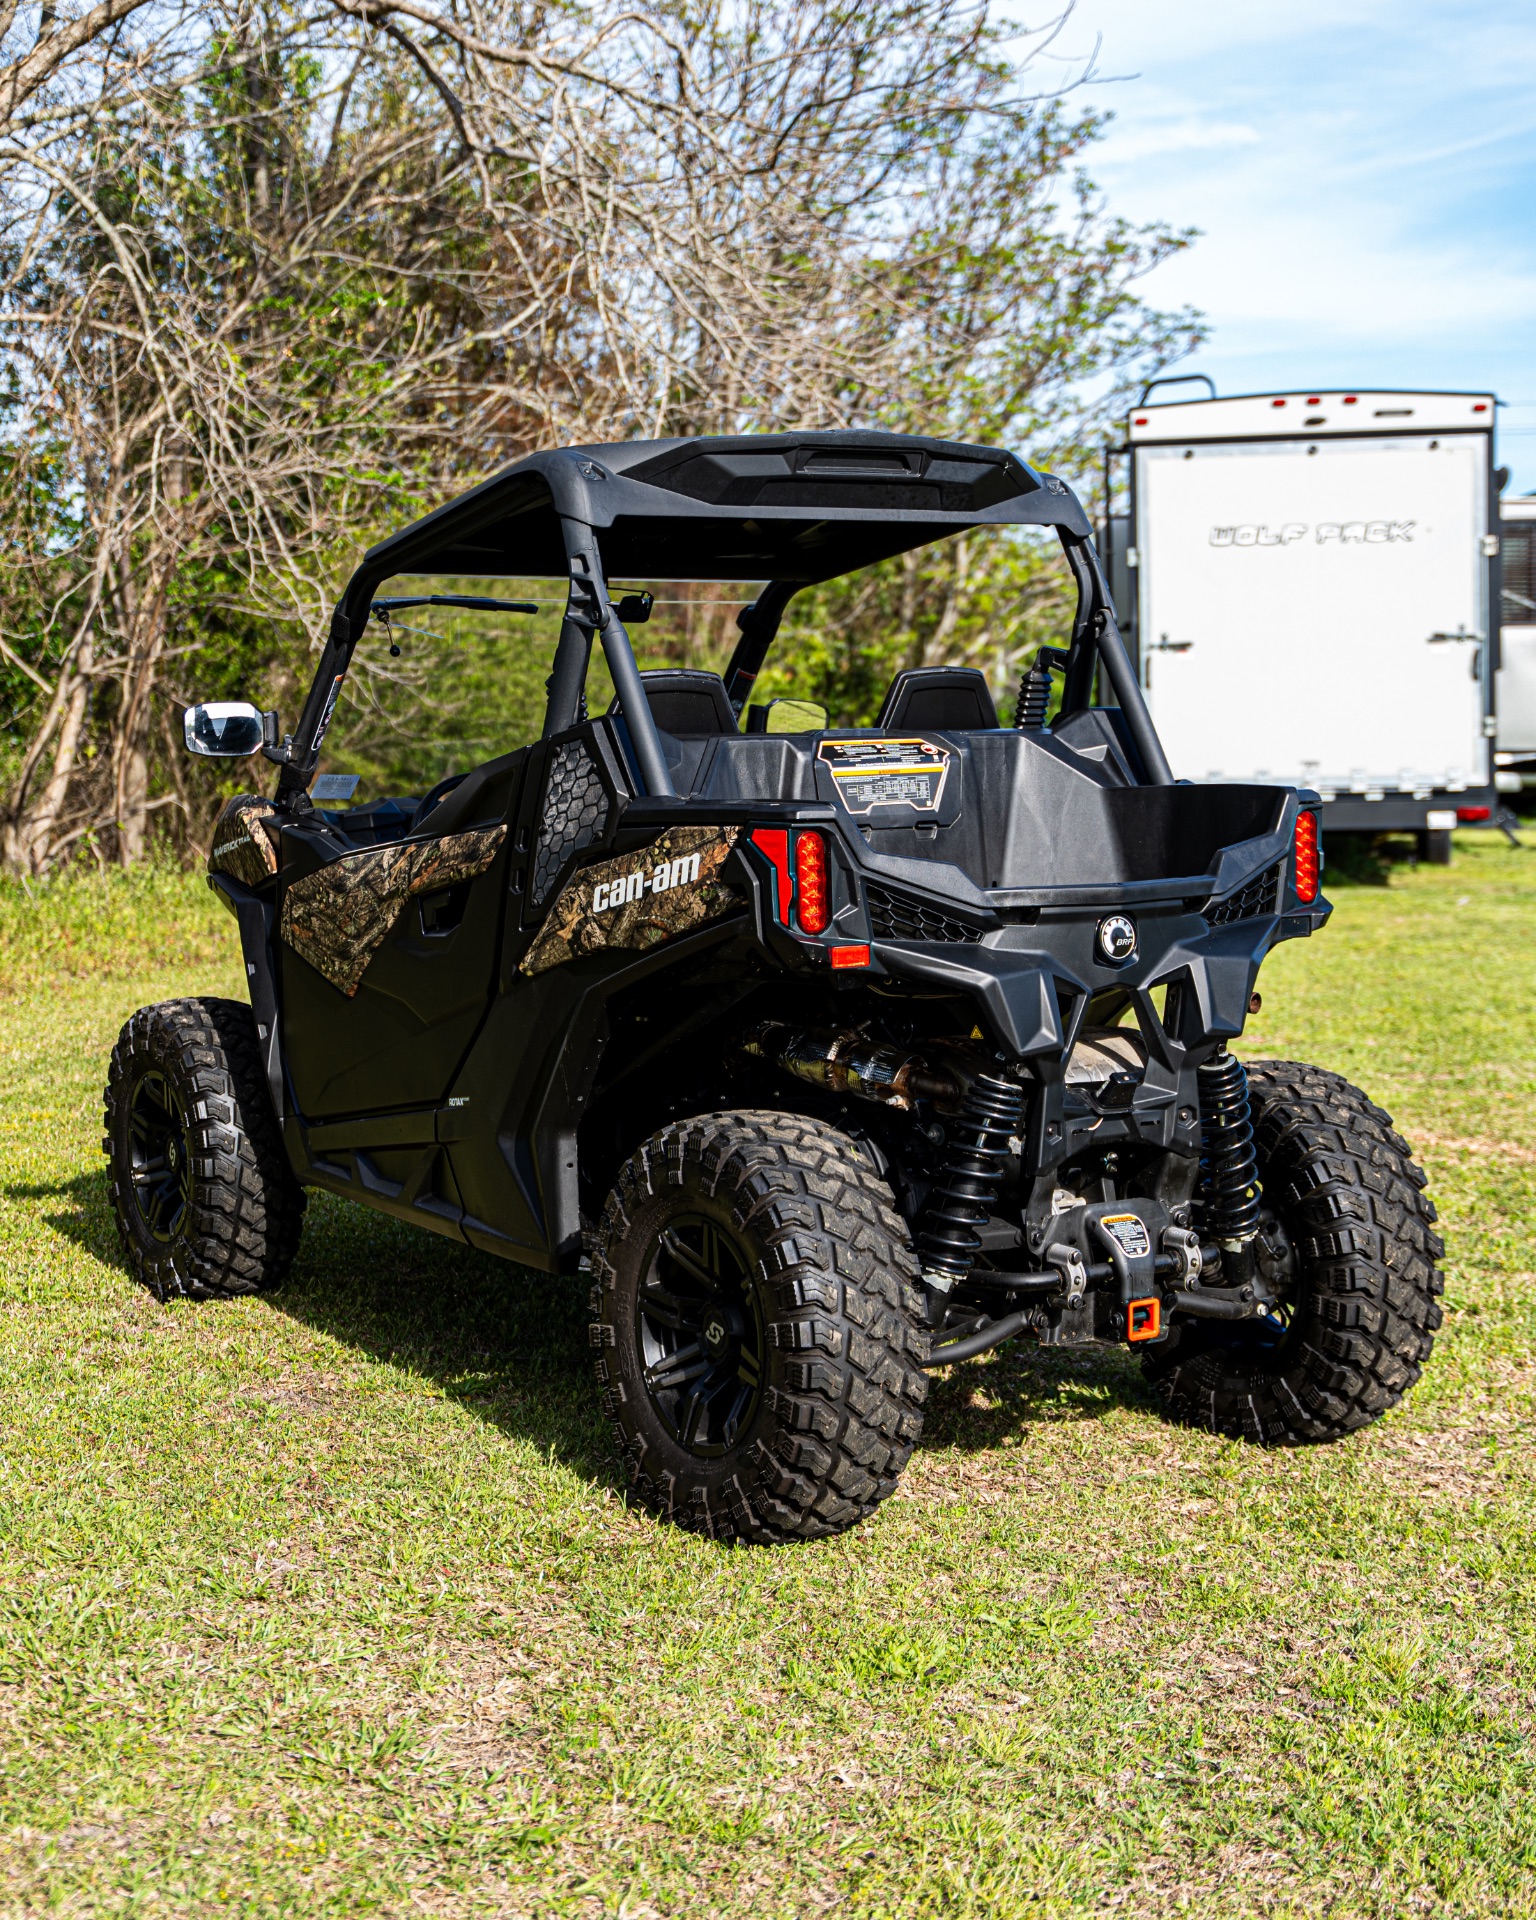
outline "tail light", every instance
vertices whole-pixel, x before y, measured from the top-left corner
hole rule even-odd
[[[1303,810],[1297,815],[1293,846],[1293,885],[1298,898],[1304,905],[1316,901],[1319,892],[1320,854],[1318,819],[1315,813]]]
[[[1485,823],[1492,818],[1492,810],[1485,806],[1467,806],[1457,808],[1456,812],[1458,822],[1471,824]]]
[[[796,917],[802,930],[809,935],[821,935],[831,922],[826,845],[823,836],[815,830],[802,830],[795,837],[795,856]]]

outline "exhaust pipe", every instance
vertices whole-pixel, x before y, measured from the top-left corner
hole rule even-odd
[[[834,1033],[799,1029],[769,1022],[745,1042],[745,1052],[770,1061],[794,1076],[826,1090],[907,1111],[916,1098],[930,1099],[940,1106],[956,1106],[963,1100],[964,1088],[958,1077],[943,1068],[936,1068],[917,1054],[874,1042],[857,1029]]]

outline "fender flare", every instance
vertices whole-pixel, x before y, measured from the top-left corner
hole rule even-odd
[[[278,1126],[282,1127],[286,1103],[280,1032],[279,1009],[273,945],[276,923],[276,903],[222,873],[209,874],[209,885],[224,897],[237,920],[245,968],[247,990],[256,1024],[265,1078]]]

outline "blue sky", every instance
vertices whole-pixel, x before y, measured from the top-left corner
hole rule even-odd
[[[1117,212],[1204,230],[1195,247],[1144,283],[1158,305],[1195,304],[1212,322],[1212,340],[1188,365],[1210,373],[1223,394],[1322,384],[1493,390],[1508,406],[1499,413],[1499,459],[1514,469],[1510,492],[1536,490],[1536,0],[1186,0],[1080,0],[1053,49],[1059,56],[1087,56],[1100,34],[1099,74],[1078,96],[1113,110],[1117,119],[1089,164]]]

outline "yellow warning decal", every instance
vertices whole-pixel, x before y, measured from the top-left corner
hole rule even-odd
[[[878,805],[904,804],[925,812],[935,811],[940,803],[951,757],[949,750],[918,737],[894,738],[886,738],[822,741],[817,753],[830,772],[838,798],[851,814],[865,814]]]

